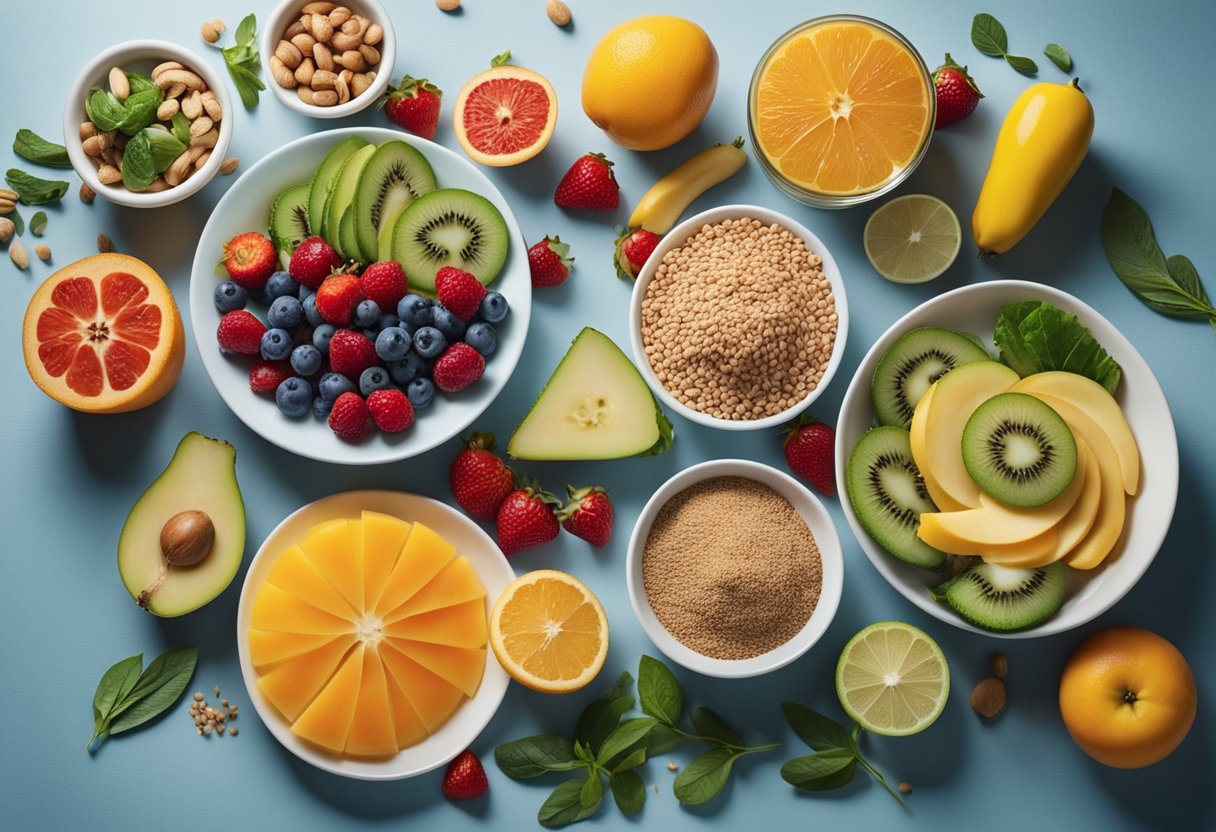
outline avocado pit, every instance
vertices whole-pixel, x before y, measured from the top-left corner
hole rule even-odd
[[[215,536],[214,524],[207,513],[192,508],[171,516],[162,527],[159,538],[163,568],[154,582],[138,594],[137,605],[147,610],[153,594],[164,584],[171,568],[187,568],[195,566],[205,560],[212,550]]]

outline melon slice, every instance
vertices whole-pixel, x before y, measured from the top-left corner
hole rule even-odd
[[[390,676],[407,698],[429,733],[434,733],[444,724],[464,699],[462,691],[390,646],[381,652],[381,657]]]
[[[258,688],[263,695],[289,722],[294,721],[313,699],[331,677],[354,640],[352,636],[340,636],[321,648],[301,655],[277,666],[258,678]]]
[[[363,609],[363,587],[362,564],[355,556],[354,538],[359,532],[351,529],[352,521],[337,519],[315,526],[299,544],[308,557],[356,610]]]
[[[485,591],[467,557],[461,556],[450,562],[423,587],[404,604],[384,617],[386,621],[392,621],[437,609],[454,606],[469,601],[485,598]]]
[[[415,523],[400,555],[384,586],[383,591],[375,607],[376,613],[382,616],[402,605],[421,589],[454,558],[455,547],[428,527],[420,523]]]
[[[454,606],[400,619],[385,625],[384,633],[388,636],[456,647],[480,647],[485,645],[487,640],[486,609],[484,600],[478,599]]]
[[[418,744],[428,737],[429,733],[411,704],[394,680],[386,674],[386,681],[397,747],[400,750]]]
[[[361,525],[364,584],[364,610],[375,609],[386,582],[411,530],[410,524],[395,517],[371,511],[362,511]]]
[[[335,639],[342,637],[329,634],[310,634],[250,629],[248,642],[251,662],[259,670],[318,649]]]
[[[365,757],[381,757],[390,756],[398,750],[395,728],[391,711],[386,674],[380,656],[375,648],[369,647],[364,649],[362,675],[358,698],[344,750],[346,754]]]
[[[339,669],[293,724],[291,728],[292,732],[303,739],[335,753],[342,753],[351,727],[359,697],[364,665],[365,646],[360,642],[345,659]]]
[[[486,648],[460,648],[390,637],[389,642],[397,650],[460,689],[471,698],[476,694],[484,674],[486,659]]]
[[[292,545],[275,563],[266,577],[266,582],[275,586],[315,607],[342,618],[353,619],[356,615],[355,610],[329,580],[325,578],[315,565],[298,545]]]
[[[259,629],[312,634],[340,634],[350,632],[355,628],[350,620],[335,616],[303,601],[273,584],[263,584],[255,600],[251,618],[251,627]]]

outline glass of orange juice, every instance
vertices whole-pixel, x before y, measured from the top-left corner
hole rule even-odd
[[[869,200],[893,189],[915,169],[928,148],[935,116],[936,99],[931,74],[918,52],[900,33],[877,20],[855,15],[832,15],[809,20],[787,31],[772,44],[758,63],[749,89],[748,114],[749,132],[763,170],[780,189],[799,201],[824,208],[843,208]]]

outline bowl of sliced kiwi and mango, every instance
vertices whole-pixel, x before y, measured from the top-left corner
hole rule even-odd
[[[1126,592],[1148,565],[1167,531],[1177,491],[1177,447],[1164,397],[1142,358],[1102,316],[1067,294],[1034,283],[1003,281],[958,289],[917,308],[877,341],[848,390],[837,426],[837,469],[847,517],[869,558],[904,595],[938,617],[969,629],[1010,636],[1042,635],[1076,626],[1105,610]],[[1142,494],[1141,481],[1154,487]]]

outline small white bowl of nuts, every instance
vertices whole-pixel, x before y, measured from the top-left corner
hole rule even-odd
[[[180,201],[200,190],[220,169],[232,135],[231,103],[222,77],[191,51],[167,41],[140,40],[121,43],[100,53],[82,70],[69,93],[64,113],[65,145],[74,170],[92,190],[114,203],[139,208],[159,207]]]
[[[380,97],[388,86],[395,61],[396,37],[387,10],[376,0],[350,0],[346,4],[324,0],[283,0],[272,13],[261,32],[261,52],[269,87],[282,104],[299,113],[318,118],[340,118],[363,110]]]

